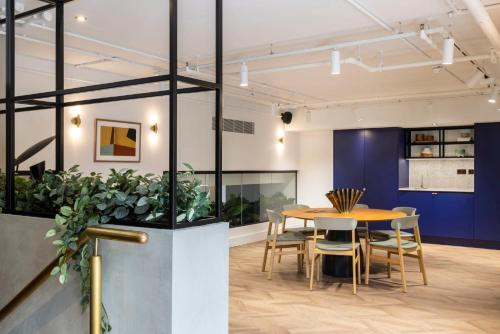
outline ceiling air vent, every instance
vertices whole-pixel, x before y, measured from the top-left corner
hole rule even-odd
[[[240,120],[228,119],[224,118],[223,121],[223,131],[230,132],[246,134],[254,134],[255,132],[255,123],[253,122],[242,121]],[[212,130],[215,130],[215,117],[213,117],[212,120]]]

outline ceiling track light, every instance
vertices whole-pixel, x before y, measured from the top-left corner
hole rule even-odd
[[[332,50],[331,53],[331,74],[334,75],[339,75],[341,72],[341,66],[340,51],[338,50]]]
[[[453,64],[454,60],[454,48],[455,42],[454,44],[454,39],[450,37],[443,39],[442,61],[442,65],[449,65]]]
[[[490,62],[493,64],[497,64],[498,60],[498,58],[496,50],[492,49],[490,51]]]
[[[470,88],[473,88],[477,86],[485,77],[484,73],[482,71],[478,70],[476,70],[473,76],[472,76],[466,81],[466,85]]]
[[[495,85],[495,86],[492,87],[492,91],[490,96],[488,100],[489,103],[494,104],[496,103],[498,94],[500,90],[500,87]]]
[[[245,62],[244,61],[241,65],[240,74],[240,86],[243,87],[248,87],[248,68]]]

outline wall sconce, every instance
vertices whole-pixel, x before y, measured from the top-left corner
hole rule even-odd
[[[71,119],[71,124],[72,124],[79,128],[81,124],[81,119],[80,115],[78,115],[72,118]]]
[[[158,124],[156,123],[150,126],[150,130],[156,134],[158,133]]]
[[[280,137],[279,139],[278,137],[278,143],[280,144],[284,144],[284,137]]]

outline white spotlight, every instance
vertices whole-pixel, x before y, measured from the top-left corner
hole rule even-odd
[[[466,83],[466,84],[469,88],[473,88],[477,86],[484,78],[484,73],[478,70],[476,70],[473,76],[468,79]]]
[[[498,58],[497,55],[496,50],[492,49],[490,51],[490,61],[492,64],[496,64],[498,62]]]
[[[500,88],[500,87],[495,85],[492,89],[491,95],[488,100],[488,102],[492,104],[496,103],[497,99],[497,96],[499,92]]]
[[[279,104],[275,103],[273,103],[271,107],[272,115],[272,116],[276,118],[280,118],[281,116],[280,110],[279,108]]]
[[[248,85],[248,68],[246,64],[247,63],[242,63],[240,71],[240,86],[243,87],[247,87]]]
[[[338,75],[341,73],[341,69],[340,52],[339,50],[332,50],[331,53],[331,74],[334,75]]]
[[[442,64],[445,65],[449,65],[453,64],[454,58],[454,39],[449,37],[443,40],[442,60]]]

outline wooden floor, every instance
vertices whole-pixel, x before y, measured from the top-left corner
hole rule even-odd
[[[424,249],[430,286],[423,286],[416,260],[407,259],[408,294],[402,294],[398,284],[399,272],[393,272],[393,281],[387,279],[383,267],[378,267],[369,286],[361,285],[356,296],[352,295],[350,282],[324,276],[323,281],[316,284],[314,291],[310,292],[304,275],[296,272],[296,256],[286,256],[281,264],[275,266],[276,270],[273,280],[269,282],[260,270],[263,252],[263,242],[231,248],[230,283],[230,333],[264,333],[268,334],[295,333],[404,333],[500,333],[500,251],[425,244]]]

